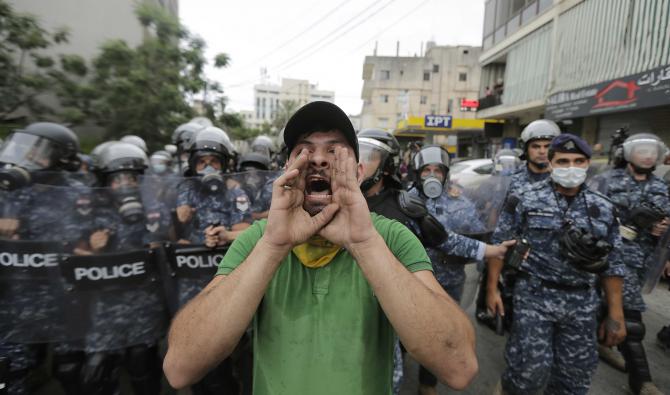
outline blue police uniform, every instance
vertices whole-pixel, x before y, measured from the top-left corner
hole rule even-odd
[[[550,176],[550,172],[540,173],[535,173],[529,169],[528,165],[524,165],[519,167],[512,175],[509,187],[509,193],[513,193],[529,186],[537,182],[545,180]]]
[[[228,188],[224,188],[218,193],[209,193],[203,190],[198,179],[187,179],[178,186],[177,207],[186,205],[195,209],[193,217],[188,225],[187,238],[194,244],[204,244],[206,228],[212,225],[222,225],[228,227],[243,222],[252,223],[250,201],[246,193],[238,184]]]
[[[625,226],[632,208],[645,203],[652,204],[669,215],[670,211],[670,200],[668,196],[668,187],[662,180],[652,174],[644,181],[636,181],[626,168],[609,170],[599,177],[606,181],[605,190],[607,195],[615,205],[620,219]],[[645,304],[640,293],[646,272],[646,265],[658,242],[658,238],[643,230],[639,232],[633,241],[623,237],[623,251],[627,272],[624,280],[623,297],[624,309],[640,311],[645,311]]]
[[[433,264],[434,274],[437,280],[452,298],[459,301],[463,291],[463,286],[465,279],[465,269],[463,263],[455,263],[447,255],[462,257],[472,260],[479,260],[483,259],[485,244],[460,234],[480,234],[486,231],[484,226],[479,219],[475,205],[465,196],[450,193],[446,190],[439,197],[432,199],[425,199],[425,204],[429,213],[439,221],[448,233],[448,239],[437,248],[425,248]],[[420,196],[418,189],[413,189],[409,192],[416,196]]]
[[[76,221],[76,200],[85,190],[83,185],[64,174],[49,174],[49,176],[37,177],[42,184],[34,184],[12,192],[3,192],[3,217],[19,219],[17,235],[20,240],[63,242],[70,245],[81,237],[81,224]],[[14,297],[0,301],[0,308],[6,311],[19,310],[22,317],[37,317],[34,325],[29,325],[29,333],[22,332],[21,336],[27,338],[33,337],[30,342],[53,341],[64,335],[62,325],[55,318],[60,317],[59,302],[54,295],[54,284],[17,282],[7,285],[3,292]],[[28,392],[26,379],[28,371],[37,367],[44,345],[13,342],[5,337],[9,334],[0,334],[0,357],[9,359],[9,369],[15,377],[9,382],[8,394],[24,394]],[[8,306],[3,306],[4,303],[12,303]]]
[[[507,367],[502,378],[503,389],[510,394],[539,392],[547,383],[545,394],[586,394],[597,365],[596,340],[596,313],[600,303],[595,287],[597,276],[574,267],[560,253],[559,240],[567,220],[614,246],[607,258],[610,267],[600,276],[624,276],[625,272],[622,253],[622,245],[612,203],[603,196],[582,187],[577,195],[570,199],[556,192],[552,182],[546,180],[530,186],[508,200],[502,213],[493,237],[494,243],[523,236],[530,244],[530,254],[522,264],[514,289],[514,308],[511,334],[506,345],[505,356]]]

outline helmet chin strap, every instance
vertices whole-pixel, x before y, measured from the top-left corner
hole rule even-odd
[[[367,192],[369,190],[381,180],[383,176],[383,174],[380,167],[379,166],[371,178],[367,178],[361,183],[360,188],[363,193]]]

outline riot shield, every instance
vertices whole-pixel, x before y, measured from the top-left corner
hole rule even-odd
[[[670,229],[668,229],[659,239],[654,251],[647,259],[645,263],[646,267],[644,282],[642,286],[642,293],[647,294],[651,293],[657,284],[664,269],[666,263],[670,258]]]
[[[167,272],[171,285],[168,297],[171,311],[174,313],[181,307],[198,294],[215,276],[219,262],[221,261],[229,246],[210,248],[204,246],[188,245],[181,245],[166,243],[165,248],[168,266]]]
[[[63,257],[63,244],[55,241],[27,241],[0,239],[0,340],[15,343],[39,343],[70,339],[73,335],[64,331],[62,295],[62,290],[58,281],[58,267]]]
[[[265,213],[269,210],[272,193],[272,184],[277,177],[282,173],[278,171],[259,171],[250,171],[237,173],[236,177],[240,182],[242,188],[247,194],[251,203],[251,212],[255,219],[263,217],[263,213]]]
[[[147,232],[146,241],[149,243],[153,243],[157,246],[165,242],[173,241],[175,238],[175,231],[177,196],[178,185],[182,182],[182,178],[175,175],[146,175],[140,178],[139,186],[141,195],[141,200],[145,216],[145,227]]]
[[[66,331],[83,340],[70,347],[80,347],[88,352],[122,349],[137,344],[155,344],[165,335],[168,324],[168,317],[156,260],[156,251],[144,249],[97,255],[70,256],[61,263],[60,271],[64,289],[64,318]]]
[[[62,330],[62,288],[58,280],[57,269],[62,255],[70,253],[81,236],[84,222],[77,208],[78,201],[88,193],[85,187],[69,178],[66,173],[42,173],[33,175],[33,181],[48,182],[52,184],[30,184],[22,188],[1,193],[8,198],[3,201],[3,221],[12,220],[14,224],[9,231],[5,228],[3,235],[6,239],[0,245],[0,254],[3,258],[2,310],[2,331],[0,337],[8,341],[22,343],[37,343],[72,339],[72,335]]]
[[[455,209],[449,214],[449,230],[474,239],[488,243],[496,227],[500,213],[506,200],[511,179],[510,175],[497,173],[492,175],[478,185],[470,187],[462,187],[454,186],[449,191],[459,203],[454,205]],[[484,268],[485,263],[479,261],[477,265],[468,265],[465,269],[465,279],[460,303],[463,308],[468,308],[474,301]]]

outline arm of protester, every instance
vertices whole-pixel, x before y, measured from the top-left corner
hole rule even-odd
[[[304,172],[299,172],[307,163],[307,152],[303,151],[285,173],[275,181],[270,212],[265,230],[255,246],[247,246],[248,250],[241,251],[246,232],[230,248],[228,254],[235,253],[240,256],[246,256],[236,269],[226,276],[218,276],[197,296],[182,309],[174,319],[168,337],[168,350],[163,366],[166,377],[173,387],[182,388],[196,382],[221,361],[231,354],[253,317],[271,280],[284,257],[288,255],[292,247],[305,241],[331,220],[338,207],[332,205],[327,206],[318,214],[312,217],[302,207],[304,196]],[[258,225],[248,230],[250,237],[256,237],[252,233],[260,229]]]
[[[354,258],[371,286],[381,306],[406,349],[424,366],[436,374],[439,380],[456,389],[465,388],[476,374],[478,367],[475,351],[475,339],[473,326],[460,308],[441,288],[430,271],[418,271],[413,274],[397,259],[395,253],[401,256],[409,256],[421,252],[425,256],[425,250],[416,237],[406,228],[397,229],[394,239],[402,242],[392,252],[382,237],[373,226],[366,201],[360,190],[358,181],[362,176],[362,167],[357,167],[352,155],[345,148],[337,148],[331,178],[333,202],[340,208],[332,220],[318,233],[333,243],[344,246]]]

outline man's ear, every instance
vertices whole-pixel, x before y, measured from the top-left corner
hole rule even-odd
[[[362,163],[358,163],[357,168],[357,180],[359,185],[361,184],[363,180],[364,174],[363,164]]]

